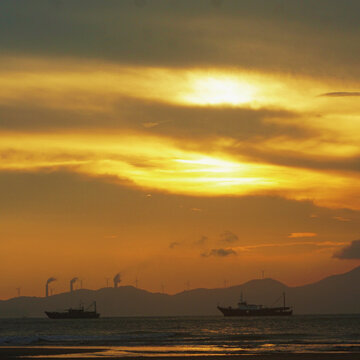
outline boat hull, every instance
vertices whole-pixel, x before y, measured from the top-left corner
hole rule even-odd
[[[94,319],[99,318],[100,314],[95,312],[83,312],[79,311],[79,312],[74,311],[70,313],[68,312],[49,312],[45,311],[45,314],[51,319]]]
[[[222,312],[224,316],[228,317],[232,317],[259,316],[288,316],[292,315],[293,311],[291,308],[286,307],[272,308],[250,309],[242,309],[227,307],[222,307],[218,306],[217,308]]]

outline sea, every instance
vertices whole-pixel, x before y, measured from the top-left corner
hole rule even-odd
[[[288,317],[248,317],[228,318],[220,316],[202,317],[114,317],[95,319],[71,320],[54,320],[42,318],[0,319],[0,346],[5,347],[13,346],[52,347],[94,347],[102,349],[102,357],[167,356],[226,355],[245,354],[243,355],[290,353],[355,353],[360,355],[360,314],[356,315],[295,315]],[[84,357],[89,358],[88,354],[77,354],[78,358]]]

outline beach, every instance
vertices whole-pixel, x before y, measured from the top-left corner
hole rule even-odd
[[[272,354],[250,355],[229,355],[225,354],[221,355],[177,355],[171,356],[167,355],[163,356],[143,356],[115,355],[115,348],[110,347],[106,348],[88,347],[4,347],[0,347],[0,360],[27,358],[52,359],[63,358],[68,360],[75,359],[127,359],[135,360],[146,359],[146,360],[157,359],[167,360],[168,359],[180,359],[213,360],[222,359],[225,357],[234,360],[358,360],[360,357],[360,353],[298,353],[284,353]]]

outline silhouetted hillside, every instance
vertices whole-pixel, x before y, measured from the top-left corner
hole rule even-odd
[[[44,317],[44,310],[61,310],[71,307],[77,307],[79,303],[90,304],[93,300],[97,301],[98,309],[102,316],[166,316],[189,315],[221,315],[216,308],[217,304],[228,305],[236,305],[242,292],[248,302],[271,306],[282,303],[281,295],[285,291],[287,295],[287,304],[294,306],[296,314],[309,314],[360,313],[360,266],[347,273],[328,277],[318,282],[300,287],[289,287],[273,279],[252,280],[241,285],[226,288],[210,289],[195,289],[172,295],[153,293],[130,286],[124,286],[117,288],[104,288],[97,290],[87,290],[83,289],[51,296],[47,298],[29,297],[21,297],[0,301],[0,317]]]
[[[360,267],[357,267],[349,272],[342,274],[330,276],[318,282],[300,287],[290,289],[289,294],[296,307],[296,313],[360,313]]]

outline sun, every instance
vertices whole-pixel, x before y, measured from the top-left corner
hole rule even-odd
[[[183,100],[188,103],[199,105],[232,105],[236,106],[249,103],[254,100],[255,91],[255,87],[249,83],[236,78],[220,76],[208,76],[206,77],[201,77],[193,79],[190,84],[190,88],[189,92],[183,95]]]

